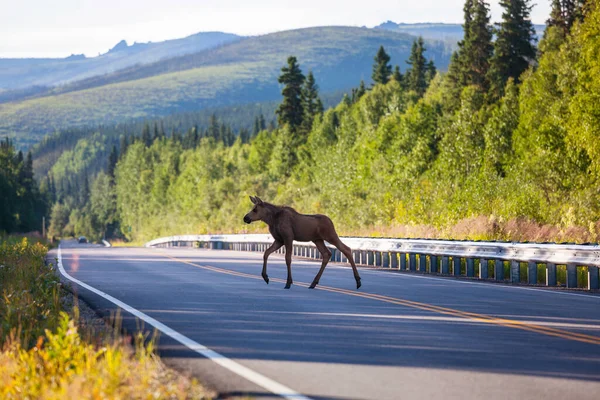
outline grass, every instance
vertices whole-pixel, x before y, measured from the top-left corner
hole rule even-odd
[[[154,353],[155,339],[149,340],[141,332],[135,336],[134,346],[128,345],[120,335],[102,336],[91,330],[80,332],[78,308],[74,309],[71,316],[61,308],[61,284],[51,267],[44,262],[49,246],[42,241],[28,238],[0,237],[0,288],[3,298],[0,308],[0,399],[60,399],[67,398],[90,399],[110,398],[133,399],[172,399],[209,398],[203,388],[194,380],[190,380],[165,368]]]

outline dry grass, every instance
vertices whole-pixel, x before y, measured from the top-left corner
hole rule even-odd
[[[542,224],[526,218],[516,218],[505,221],[492,217],[480,216],[461,220],[447,227],[437,227],[430,225],[396,225],[381,227],[372,227],[356,230],[341,230],[342,235],[347,236],[384,237],[405,238],[448,239],[461,240],[493,240],[523,242],[588,243],[600,241],[600,221],[588,227],[577,226],[561,227],[556,225]]]

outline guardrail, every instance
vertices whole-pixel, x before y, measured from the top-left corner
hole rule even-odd
[[[390,239],[345,237],[341,240],[352,249],[356,265],[443,275],[459,276],[527,284],[552,286],[563,285],[570,289],[580,287],[590,290],[599,290],[600,245],[584,245],[451,241],[420,239]],[[267,234],[248,234],[246,235],[188,235],[159,238],[146,243],[145,247],[200,247],[214,249],[263,252],[272,244],[273,238]],[[294,242],[293,256],[312,259],[322,258],[314,243]],[[332,253],[331,262],[347,262],[346,257],[335,247],[328,245]],[[282,247],[277,253],[284,252]]]

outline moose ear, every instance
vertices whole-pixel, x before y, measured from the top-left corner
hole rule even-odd
[[[257,204],[257,203],[256,199],[252,196],[249,196],[250,199],[253,204]]]
[[[255,196],[256,204],[262,204],[263,202],[260,198],[256,197]]]

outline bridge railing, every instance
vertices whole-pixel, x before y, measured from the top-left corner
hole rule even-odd
[[[354,259],[357,265],[433,274],[470,277],[515,283],[552,286],[564,285],[568,288],[599,290],[600,245],[544,244],[526,243],[452,241],[420,239],[390,239],[345,237],[341,240],[352,249]],[[239,235],[185,235],[159,238],[146,243],[145,247],[197,247],[228,250],[264,252],[274,241],[270,234],[241,234]],[[294,242],[293,256],[312,259],[318,259],[322,257],[313,243]],[[332,253],[331,261],[344,263],[348,260],[337,248],[327,244]],[[282,247],[277,253],[284,252]]]

